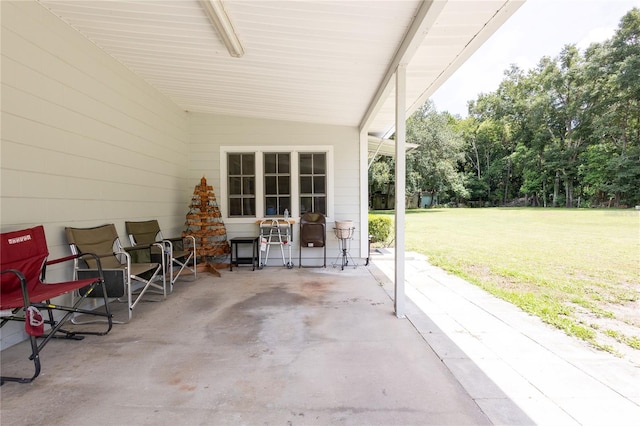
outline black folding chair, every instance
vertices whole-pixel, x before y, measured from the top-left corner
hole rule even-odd
[[[302,248],[310,248],[323,247],[323,267],[326,267],[326,218],[322,213],[306,212],[301,216],[300,225],[300,236],[299,267],[302,267]]]

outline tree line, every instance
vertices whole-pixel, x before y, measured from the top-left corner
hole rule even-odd
[[[418,148],[407,154],[407,193],[427,192],[440,203],[460,203],[482,206],[513,205],[580,207],[622,207],[640,205],[640,9],[634,8],[622,18],[614,35],[603,43],[594,43],[582,52],[574,45],[566,45],[556,58],[543,57],[535,68],[525,71],[514,65],[505,71],[503,80],[494,92],[483,94],[468,103],[469,116],[463,119],[445,112],[438,112],[432,102],[428,102],[407,120],[407,142],[418,144]],[[393,158],[378,158],[372,165],[369,172],[371,192],[383,191],[393,176]]]

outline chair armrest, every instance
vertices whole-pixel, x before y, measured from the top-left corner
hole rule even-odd
[[[94,258],[99,265],[100,263],[100,258],[103,257],[112,256],[114,253],[110,253],[99,255],[89,252],[91,253],[83,253],[75,254],[68,256],[56,259],[46,261],[45,265],[51,265],[64,262],[81,258],[89,256]]]
[[[184,240],[186,238],[184,237],[175,237],[171,238],[164,238],[163,241],[176,242],[180,242]]]
[[[124,255],[126,259],[127,268],[130,269],[132,263],[152,263],[151,257],[153,254],[152,247],[157,247],[161,253],[165,253],[165,246],[161,241],[148,244],[141,244],[133,246],[124,247],[120,246],[120,251],[115,253],[117,255]],[[158,263],[162,263],[159,260]],[[162,256],[163,260],[164,256]]]
[[[45,265],[51,265],[64,262],[67,261],[73,260],[80,257],[82,255],[71,255],[65,257],[46,261]]]
[[[22,272],[16,269],[8,269],[0,271],[0,274],[11,273],[17,276],[20,282],[23,299],[25,309],[30,303],[28,295],[27,284],[26,279],[22,273]]]
[[[123,251],[127,253],[133,252],[135,251],[148,250],[152,247],[154,246],[158,246],[158,243],[152,243],[150,244],[137,244],[134,246],[122,247]]]
[[[195,240],[195,237],[192,235],[184,235],[186,236],[182,236],[170,238],[164,238],[163,241],[168,242],[183,242],[186,240]]]
[[[113,256],[113,253],[98,255],[94,253],[79,253],[68,256],[56,259],[46,261],[44,267],[42,268],[41,279],[44,283],[45,280],[46,266],[61,263],[68,261],[79,259],[86,257],[93,257],[96,262],[99,275],[100,278],[103,282],[104,280],[100,258],[103,257]]]
[[[182,243],[183,247],[195,247],[195,237],[192,235],[186,235],[181,237],[166,238],[161,241],[165,244],[173,246],[174,243]]]

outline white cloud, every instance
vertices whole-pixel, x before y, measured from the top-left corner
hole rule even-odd
[[[586,36],[576,43],[577,47],[580,49],[585,49],[593,43],[599,43],[611,38],[615,34],[616,26],[609,26],[607,27],[600,27],[589,31]]]

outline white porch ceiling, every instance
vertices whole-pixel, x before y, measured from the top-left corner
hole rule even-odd
[[[236,58],[230,56],[197,0],[131,1],[109,0],[39,0],[41,4],[121,63],[171,99],[184,110],[282,120],[355,126],[365,123],[369,133],[380,136],[392,132],[394,125],[394,101],[389,69],[402,46],[413,46],[400,59],[407,64],[407,97],[410,113],[421,105],[521,4],[522,0],[437,0],[424,5],[418,0],[354,0],[332,1],[225,0],[224,5],[245,51],[244,57]],[[430,9],[419,32],[412,35],[411,29],[420,6]]]

